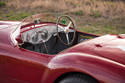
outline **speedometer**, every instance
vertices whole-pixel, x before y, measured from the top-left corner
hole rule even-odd
[[[45,29],[44,29],[40,32],[40,36],[43,40],[47,40],[48,38],[48,31]]]
[[[39,40],[38,35],[37,31],[36,33],[35,31],[34,36],[32,36],[32,40],[33,42],[37,42]]]

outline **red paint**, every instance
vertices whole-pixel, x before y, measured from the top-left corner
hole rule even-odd
[[[86,41],[76,45],[56,55],[52,55],[42,54],[39,53],[26,50],[17,46],[13,46],[12,42],[10,39],[10,33],[15,29],[10,27],[5,29],[0,29],[0,83],[53,83],[57,78],[65,73],[72,72],[79,72],[87,74],[98,80],[101,83],[125,83],[125,51],[124,51],[116,47],[119,46],[125,46],[125,38],[121,39],[116,36],[118,35],[107,35],[100,37],[95,38],[91,40]],[[81,34],[88,35],[92,35],[83,33]],[[7,23],[2,23],[5,24]]]

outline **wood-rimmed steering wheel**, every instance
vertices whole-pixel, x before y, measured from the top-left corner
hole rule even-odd
[[[76,36],[76,32],[75,25],[71,17],[67,16],[68,15],[64,15],[59,17],[58,18],[56,23],[57,27],[57,33],[58,37],[63,44],[68,45],[68,46],[73,44],[74,41]],[[60,32],[65,34],[66,38],[65,36],[66,40],[65,42],[64,37],[62,39],[62,35],[61,37],[59,33],[60,33]],[[69,35],[71,31],[72,33],[73,31],[73,36]],[[61,28],[61,31],[59,31],[59,28]],[[60,24],[60,22],[61,22],[61,23]]]

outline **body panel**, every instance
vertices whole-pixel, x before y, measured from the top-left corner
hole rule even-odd
[[[63,54],[59,56],[54,57],[48,65],[50,68],[55,69],[57,70],[55,71],[68,70],[70,72],[81,72],[87,74],[88,74],[93,77],[97,79],[101,83],[123,83],[125,82],[124,78],[125,80],[124,74],[125,76],[125,65],[123,65],[114,61],[101,57],[97,56],[89,55],[88,54],[73,52],[75,53],[71,52],[72,53],[68,52],[70,53]]]
[[[0,80],[6,80],[4,79],[8,78],[8,81],[12,83],[13,82],[17,82],[22,83],[22,82],[26,83],[24,82],[29,83],[36,83],[34,82],[40,83],[40,81],[41,79],[44,74],[44,72],[47,67],[46,63],[47,64],[49,59],[49,55],[47,58],[47,55],[41,54],[37,54],[30,52],[27,51],[23,49],[21,49],[17,47],[11,48],[13,47],[9,47],[4,49],[6,51],[2,52],[4,53],[0,52],[0,57],[2,60],[6,60],[4,62],[4,72],[2,71],[4,76],[1,77],[5,77]]]
[[[95,38],[91,40],[88,40],[69,48],[55,55],[44,54],[31,51],[13,45],[11,40],[10,35],[15,29],[8,26],[8,28],[1,29],[0,32],[0,43],[0,82],[5,83],[53,83],[57,78],[66,73],[71,72],[80,72],[84,74],[87,74],[98,80],[101,83],[125,83],[125,51],[124,53],[125,40],[123,36],[122,38],[117,35],[107,35],[100,37]],[[0,25],[12,25],[17,23],[19,22],[5,22],[5,23],[0,21]],[[87,33],[81,33],[82,34],[94,36],[96,37],[96,35],[89,34]],[[52,24],[51,22],[47,25]]]
[[[77,52],[84,53],[93,54],[93,55],[107,58],[120,63],[125,65],[125,53],[124,49],[123,49],[125,46],[125,39],[121,38],[117,38],[119,37],[116,35],[104,35],[106,36],[102,36],[85,42],[83,42],[61,53],[68,52]],[[123,47],[123,48],[119,48],[122,47]]]

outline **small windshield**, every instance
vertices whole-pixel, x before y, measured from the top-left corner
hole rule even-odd
[[[52,22],[56,23],[56,21],[58,17],[58,15],[52,14],[37,14],[35,15],[34,15],[27,17],[26,18],[22,20],[18,27],[23,26],[29,24],[35,23],[38,24],[40,22]]]

